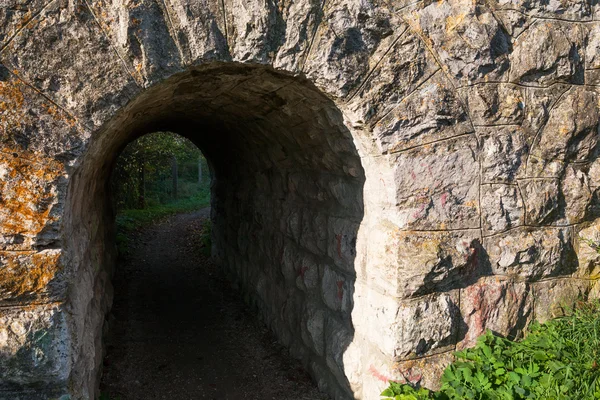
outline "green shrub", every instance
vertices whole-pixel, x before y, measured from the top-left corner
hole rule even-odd
[[[596,302],[587,304],[581,303],[570,315],[550,321],[544,324],[533,323],[527,336],[518,343],[495,335],[488,331],[478,339],[477,344],[474,348],[455,353],[456,361],[446,368],[441,379],[442,386],[438,392],[393,382],[381,395],[386,399],[400,400],[443,399],[518,400],[523,399],[543,399],[568,400],[600,399],[600,362],[598,358],[600,351],[600,304]]]

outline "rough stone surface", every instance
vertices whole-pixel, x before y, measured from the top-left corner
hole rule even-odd
[[[95,398],[101,367],[103,321],[111,301],[110,274],[114,262],[111,211],[107,208],[105,187],[113,160],[128,141],[151,131],[170,130],[188,137],[203,150],[213,169],[213,254],[270,328],[311,373],[321,389],[338,399],[375,400],[390,378],[417,381],[432,387],[455,347],[469,346],[487,328],[506,335],[518,336],[532,318],[545,319],[557,314],[551,298],[598,297],[600,272],[598,220],[600,216],[599,6],[591,1],[494,0],[386,1],[374,0],[204,1],[7,0],[0,10],[0,302],[0,368],[10,364],[10,374],[0,374],[0,399]],[[34,336],[22,336],[19,324]]]

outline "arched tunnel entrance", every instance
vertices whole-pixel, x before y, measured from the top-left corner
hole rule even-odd
[[[176,75],[151,88],[134,100],[91,138],[89,149],[72,179],[67,202],[65,230],[71,235],[66,251],[75,272],[68,302],[74,318],[74,330],[79,333],[73,367],[82,394],[97,391],[102,353],[102,325],[111,303],[110,279],[114,263],[114,217],[108,199],[108,182],[116,157],[126,144],[147,133],[163,130],[175,132],[189,139],[202,150],[212,168],[212,255],[215,261],[240,288],[244,296],[278,338],[304,365],[317,381],[321,389],[340,399],[354,396],[348,376],[358,373],[356,365],[348,365],[344,355],[354,337],[353,312],[358,232],[364,215],[363,194],[365,175],[356,147],[340,112],[332,102],[307,81],[264,68],[225,64],[195,69]]]

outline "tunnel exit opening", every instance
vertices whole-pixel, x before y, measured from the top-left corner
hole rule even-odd
[[[75,174],[70,192],[66,231],[72,232],[68,253],[75,273],[69,300],[74,316],[74,329],[79,335],[73,370],[82,392],[96,393],[102,356],[102,326],[112,302],[111,277],[115,263],[114,221],[109,200],[109,178],[117,156],[127,143],[150,132],[171,131],[186,137],[202,150],[211,166],[213,181],[211,190],[212,256],[215,262],[240,289],[245,299],[292,354],[301,361],[322,389],[337,398],[352,398],[360,362],[349,358],[347,350],[356,335],[352,315],[355,304],[356,259],[359,252],[358,233],[364,215],[363,190],[365,175],[357,150],[340,111],[309,82],[264,68],[226,64],[192,70],[175,76],[151,88],[134,100],[94,136],[84,161]]]

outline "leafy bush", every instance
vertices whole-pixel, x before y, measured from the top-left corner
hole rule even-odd
[[[393,382],[382,394],[383,398],[392,400],[451,399],[508,400],[533,399],[579,400],[588,399],[600,399],[600,367],[598,358],[600,351],[600,303],[596,302],[588,304],[581,303],[570,315],[550,321],[545,324],[533,323],[527,336],[519,343],[495,335],[488,331],[478,339],[477,345],[473,348],[455,353],[456,361],[445,370],[441,380],[442,386],[438,392]]]

